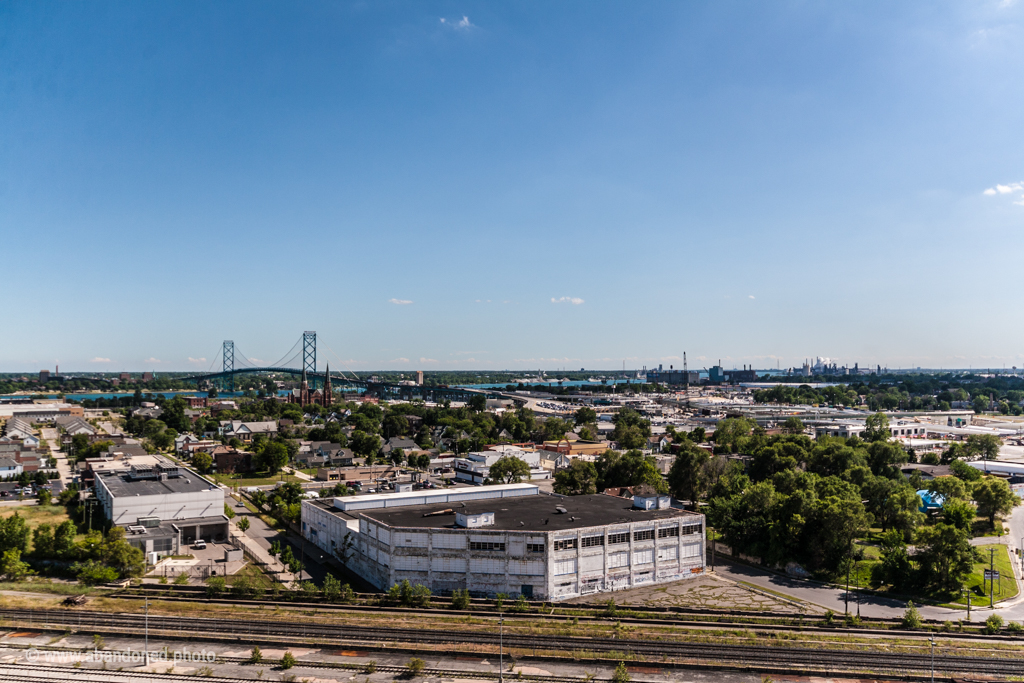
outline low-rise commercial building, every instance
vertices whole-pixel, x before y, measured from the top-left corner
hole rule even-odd
[[[704,515],[669,507],[669,499],[650,490],[639,490],[632,499],[601,495],[567,497],[542,495],[534,484],[511,485],[403,493],[363,497],[302,501],[302,531],[306,539],[328,553],[345,556],[347,566],[381,590],[403,580],[424,585],[440,595],[462,588],[479,597],[503,593],[545,600],[559,600],[590,593],[678,580],[700,574],[704,569]]]
[[[141,529],[155,528],[169,522],[179,533],[180,541],[186,544],[200,538],[210,541],[222,541],[228,539],[228,521],[224,513],[224,493],[222,489],[189,470],[165,461],[155,466],[133,464],[128,471],[96,473],[94,493],[106,516],[113,524],[125,527],[131,542]]]

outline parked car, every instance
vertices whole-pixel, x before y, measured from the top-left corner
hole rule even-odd
[[[194,542],[193,548],[198,550],[202,550],[206,549],[207,545],[203,539],[199,539]]]

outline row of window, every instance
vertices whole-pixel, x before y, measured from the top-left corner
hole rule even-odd
[[[701,526],[684,526],[681,533],[679,526],[659,528],[656,533],[659,539],[678,537],[682,534],[687,535],[700,533]],[[605,535],[600,535],[582,537],[582,548],[605,546]],[[624,544],[629,542],[629,532],[620,532],[618,533],[608,533],[607,538],[608,545]],[[655,529],[647,529],[633,532],[633,540],[638,542],[654,539]],[[577,549],[577,538],[555,541],[554,546],[555,550]]]
[[[470,550],[495,551],[505,551],[506,547],[506,544],[502,542],[469,542]]]

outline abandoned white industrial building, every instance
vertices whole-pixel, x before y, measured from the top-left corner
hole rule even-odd
[[[500,486],[302,501],[302,527],[305,538],[328,553],[345,552],[348,567],[382,590],[405,579],[443,595],[460,588],[481,596],[503,593],[545,600],[559,600],[593,592],[614,590],[694,576],[704,571],[704,515],[669,507],[669,498],[649,490],[630,499],[603,495],[565,497],[540,494],[537,485],[513,484]]]

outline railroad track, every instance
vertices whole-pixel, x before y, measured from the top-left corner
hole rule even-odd
[[[901,674],[930,671],[933,661],[927,650],[921,654],[872,650],[824,649],[737,644],[516,634],[512,633],[503,636],[505,646],[527,655],[531,652],[542,655],[560,651],[579,658],[593,652],[606,657],[700,665],[719,665],[824,671],[854,671]],[[148,622],[151,633],[222,637],[258,643],[261,638],[293,638],[305,643],[311,641],[343,643],[400,643],[438,646],[471,643],[477,645],[498,646],[499,634],[495,632],[371,627],[360,626],[354,629],[311,622],[263,621],[158,615],[150,615]],[[136,614],[116,614],[73,610],[20,610],[2,609],[0,618],[51,630],[88,630],[139,635],[144,626],[146,617]],[[977,674],[1024,677],[1024,658],[960,656],[937,654],[934,658],[935,671],[950,674]]]

